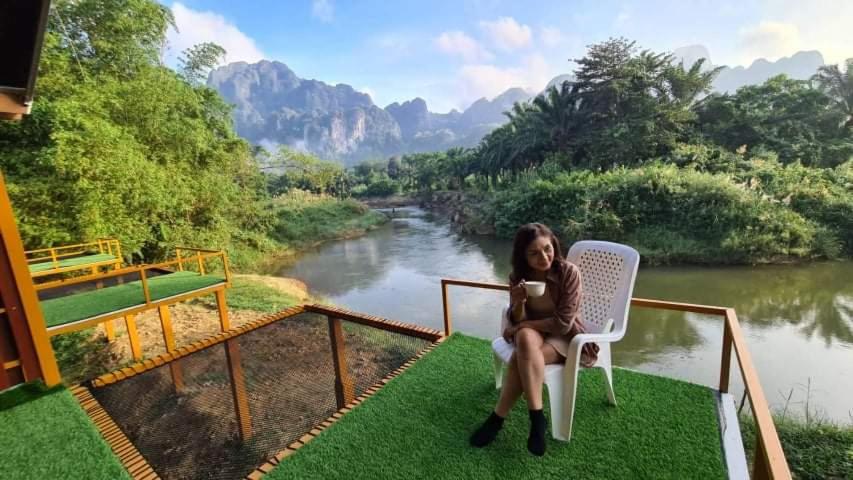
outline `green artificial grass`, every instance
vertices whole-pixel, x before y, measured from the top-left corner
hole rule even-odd
[[[499,394],[494,387],[491,347],[487,341],[455,334],[445,342],[282,463],[272,471],[268,479],[314,478],[333,479],[413,478],[424,479],[453,478],[475,479],[612,478],[694,478],[713,479],[726,477],[713,392],[708,388],[670,379],[614,368],[614,379],[618,408],[608,405],[600,370],[585,370],[580,374],[572,440],[568,443],[559,442],[550,438],[545,458],[532,457],[525,449],[529,423],[524,400],[518,402],[494,444],[479,450],[468,445],[469,434],[491,413]]]
[[[124,284],[48,300],[40,302],[47,326],[52,327],[88,318],[145,303],[141,281],[135,281]],[[197,273],[184,271],[159,276],[148,279],[149,292],[152,300],[156,300],[225,282],[224,278],[212,275],[201,275]]]
[[[63,388],[47,390],[38,385],[28,384],[0,393],[0,478],[5,480],[24,479],[72,478],[87,479],[129,479],[129,476],[90,420],[74,399],[71,393]]]
[[[81,266],[114,260],[117,258],[113,255],[105,254],[96,254],[59,260],[57,263],[58,268],[65,268],[75,266]],[[54,263],[50,261],[29,264],[29,269],[31,273],[39,273],[45,271],[54,269]]]

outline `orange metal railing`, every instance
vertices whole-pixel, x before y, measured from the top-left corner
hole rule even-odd
[[[722,307],[672,302],[649,299],[632,298],[631,305],[636,307],[698,313],[723,317],[723,332],[720,376],[718,388],[720,392],[725,393],[729,391],[731,356],[733,349],[735,354],[753,414],[757,430],[752,479],[788,480],[792,478],[772,417],[770,410],[734,309]],[[445,334],[449,336],[452,330],[448,289],[450,285],[493,290],[509,290],[509,285],[453,279],[441,279]]]
[[[121,246],[119,240],[112,238],[106,238],[104,239],[99,239],[93,242],[31,250],[25,252],[29,264],[45,261],[49,260],[54,263],[55,269],[58,265],[58,260],[63,258],[82,254],[95,251],[102,254],[109,254],[121,258]]]

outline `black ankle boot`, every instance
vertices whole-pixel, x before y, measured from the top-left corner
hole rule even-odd
[[[529,410],[531,424],[530,433],[528,439],[528,449],[533,455],[540,456],[544,455],[546,448],[546,443],[545,439],[546,435],[546,427],[547,425],[543,410],[539,409],[540,410]]]
[[[480,428],[478,428],[470,438],[470,444],[475,447],[484,447],[493,441],[503,426],[504,418],[493,412],[492,413],[483,424]]]

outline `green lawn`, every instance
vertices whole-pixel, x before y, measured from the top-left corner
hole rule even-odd
[[[96,254],[59,260],[57,263],[59,268],[64,268],[74,266],[78,266],[109,261],[117,259],[114,255],[104,254]],[[38,273],[53,269],[55,265],[50,261],[29,264],[29,269],[31,273]]]
[[[137,305],[142,305],[145,301],[142,286],[140,280],[120,285],[61,297],[40,302],[47,326],[52,327]],[[197,273],[184,271],[153,277],[148,280],[149,289],[152,300],[157,300],[224,282],[224,278],[213,275],[201,275]]]
[[[45,390],[35,385],[23,385],[0,394],[0,470],[0,478],[5,480],[26,479],[129,479],[129,476],[90,420],[69,391],[63,388]]]
[[[613,371],[619,407],[608,406],[600,371],[586,370],[580,377],[573,438],[569,444],[550,439],[545,458],[532,457],[526,450],[528,418],[523,400],[516,406],[495,443],[482,450],[468,446],[468,436],[490,412],[496,400],[489,342],[456,334],[439,347],[277,467],[268,479],[314,478],[416,478],[421,479],[444,478],[484,479],[499,478],[541,479],[546,478],[674,478],[725,478],[713,391],[707,388],[675,380],[619,369]]]

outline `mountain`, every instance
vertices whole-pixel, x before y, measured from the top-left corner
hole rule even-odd
[[[441,150],[456,146],[474,147],[485,134],[506,121],[504,112],[511,109],[514,102],[527,100],[533,96],[521,88],[512,88],[491,100],[484,98],[479,99],[463,112],[432,113],[422,98],[391,104],[384,109],[374,105],[370,97],[344,84],[330,85],[318,80],[302,79],[281,62],[262,61],[254,64],[238,62],[213,70],[208,79],[208,86],[218,91],[234,108],[233,114],[236,132],[254,144],[269,145],[282,144],[314,153],[322,158],[338,160],[348,165],[369,158],[382,158],[403,153]]]
[[[228,102],[234,105],[235,126],[238,133],[254,144],[270,143],[283,144],[312,152],[323,158],[343,160],[347,163],[401,151],[403,146],[400,126],[388,112],[374,105],[369,96],[354,90],[351,86],[343,84],[332,86],[320,81],[301,79],[284,64],[279,62],[262,61],[255,64],[237,62],[211,71],[207,85],[219,91]]]
[[[821,53],[817,51],[800,51],[789,57],[783,57],[774,62],[761,58],[756,60],[748,67],[737,66],[733,68],[725,66],[720,72],[713,83],[714,91],[722,93],[732,93],[741,86],[759,84],[774,76],[783,74],[795,79],[806,80],[816,73],[817,69],[824,64],[824,59]],[[686,67],[691,65],[700,58],[707,59],[702,69],[706,71],[714,67],[708,49],[701,45],[692,45],[674,50],[672,55],[679,61],[683,61]]]

